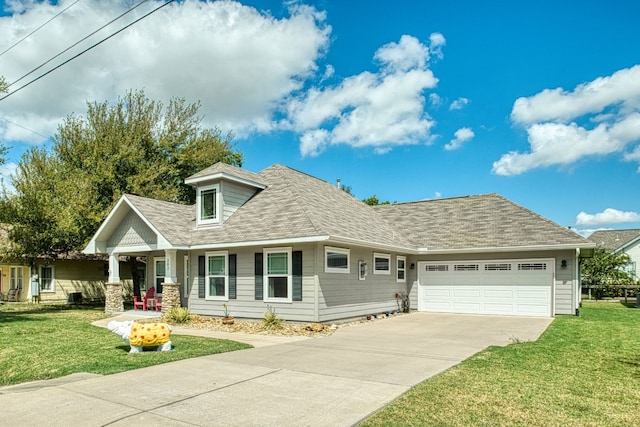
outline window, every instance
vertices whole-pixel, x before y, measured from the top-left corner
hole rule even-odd
[[[331,247],[325,247],[325,272],[330,273],[350,273],[350,250],[346,249],[337,248]]]
[[[210,224],[219,222],[219,185],[201,187],[198,191],[197,205],[198,213],[198,224]]]
[[[11,267],[10,272],[10,289],[23,289],[23,267],[19,266],[20,267]]]
[[[374,269],[373,274],[383,274],[390,275],[390,260],[391,258],[389,254],[374,253]]]
[[[477,264],[455,264],[454,267],[454,271],[458,271],[462,272],[469,271],[478,271],[479,269],[479,265]]]
[[[266,250],[265,249],[264,254],[266,261],[264,265],[267,290],[265,297],[265,301],[279,301],[292,302],[292,279],[291,262],[292,252],[290,248],[275,248]]]
[[[490,264],[485,264],[485,271],[510,271],[511,269],[511,264],[509,263],[488,263]]]
[[[449,266],[446,264],[435,264],[431,265],[427,264],[425,269],[426,271],[435,272],[447,272]]]
[[[205,254],[206,258],[206,299],[224,300],[228,300],[228,271],[227,267],[228,263],[228,256],[227,252],[213,252]]]
[[[164,258],[154,258],[154,271],[156,294],[162,294],[162,285],[165,281],[165,272],[166,264]]]
[[[547,264],[545,263],[519,263],[518,266],[518,270],[523,271],[546,270],[547,268]]]
[[[40,290],[44,292],[55,292],[54,285],[54,271],[53,266],[40,266]]]
[[[406,257],[402,256],[397,256],[397,282],[402,282],[402,283],[406,282]]]

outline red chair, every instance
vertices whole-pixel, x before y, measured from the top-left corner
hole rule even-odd
[[[142,297],[142,300],[139,300],[137,296],[133,296],[134,311],[136,311],[139,307],[144,311],[148,310],[147,309],[147,301],[151,299],[152,301],[155,297],[155,287],[150,287],[147,291],[144,297]]]
[[[154,306],[156,312],[161,311],[162,305],[162,301],[161,303],[160,297],[156,296],[155,296],[154,300],[155,300]]]

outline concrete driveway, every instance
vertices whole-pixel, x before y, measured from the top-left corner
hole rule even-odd
[[[414,313],[339,329],[333,336],[289,341],[236,352],[175,362],[108,376],[80,375],[38,384],[28,384],[0,389],[0,425],[97,426],[107,425],[208,426],[212,425],[247,426],[351,426],[388,404],[412,386],[456,364],[488,346],[535,340],[554,319]]]

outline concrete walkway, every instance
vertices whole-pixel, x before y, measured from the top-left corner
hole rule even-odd
[[[262,343],[252,349],[180,361],[107,376],[81,374],[45,383],[20,385],[0,389],[0,425],[25,426],[111,425],[198,426],[351,426],[388,404],[412,386],[456,364],[490,345],[506,345],[514,341],[536,340],[553,319],[415,313],[339,329],[335,334],[326,337],[286,339],[279,343]],[[230,339],[244,341],[235,332]]]

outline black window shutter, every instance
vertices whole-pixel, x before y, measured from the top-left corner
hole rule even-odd
[[[205,278],[206,274],[205,263],[205,256],[199,256],[198,259],[198,298],[205,298]]]
[[[237,299],[237,254],[231,254],[228,256],[229,270],[229,299]]]
[[[302,301],[302,251],[293,251],[292,254],[292,301]]]
[[[255,253],[255,300],[263,300],[263,253]]]

